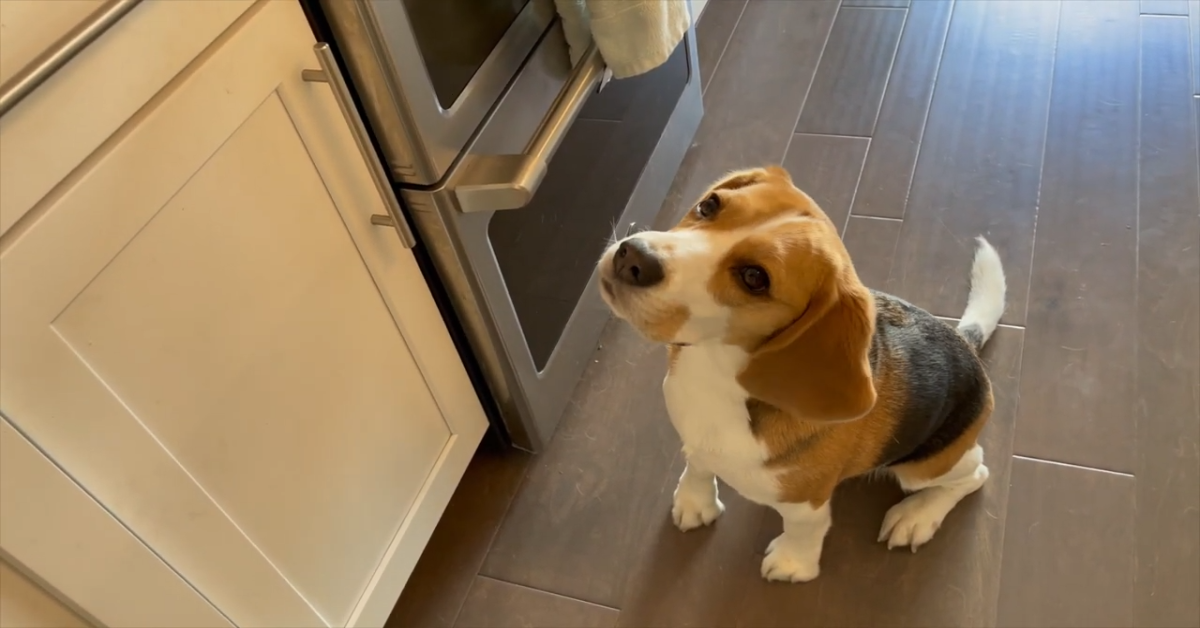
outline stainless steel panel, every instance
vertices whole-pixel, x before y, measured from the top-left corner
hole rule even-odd
[[[544,369],[536,368],[487,233],[494,212],[463,212],[453,191],[461,176],[453,170],[442,184],[428,190],[405,189],[404,199],[446,285],[516,445],[535,452],[550,438],[610,316],[599,296],[594,271]],[[555,29],[540,45],[479,136],[467,150],[472,154],[500,154],[521,152],[550,108],[567,76],[565,44]],[[686,38],[689,79],[617,223],[647,225],[653,222],[700,122],[703,111],[693,31]]]
[[[455,162],[555,18],[551,0],[533,0],[527,4],[451,107],[442,107],[422,58],[413,26],[401,0],[320,0],[358,93],[396,181],[407,184],[430,185],[438,183]]]
[[[598,49],[592,44],[574,69],[525,149],[517,154],[468,154],[458,168],[460,174],[455,190],[461,209],[466,212],[517,209],[527,206],[533,198],[546,174],[550,162],[592,93],[599,87],[606,67]]]

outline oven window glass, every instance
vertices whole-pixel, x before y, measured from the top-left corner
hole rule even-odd
[[[413,27],[420,51],[440,105],[447,110],[452,106],[521,12],[529,0],[404,0],[405,8]]]
[[[664,65],[644,75],[610,83],[602,92],[591,97],[561,143],[532,202],[522,209],[496,212],[489,223],[488,236],[537,370],[544,370],[593,274],[595,264],[616,227],[622,235],[630,225],[617,225],[690,77],[685,45],[680,45]]]

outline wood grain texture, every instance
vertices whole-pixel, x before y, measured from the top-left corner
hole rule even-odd
[[[1149,15],[1162,15],[1185,16],[1189,13],[1188,0],[1140,0],[1141,13]]]
[[[866,137],[872,134],[906,15],[905,10],[844,7],[838,13],[808,97],[796,128],[796,133],[817,133]]]
[[[1121,2],[1065,2],[1062,10],[1031,275],[1027,329],[1028,344],[1024,359],[1015,452],[1033,457],[1132,473],[1135,430],[1133,416],[1137,253],[1138,153],[1139,8],[1136,0]]]
[[[1135,590],[1135,626],[1200,626],[1200,495],[1200,243],[1200,164],[1197,152],[1200,103],[1189,95],[1185,24],[1178,18],[1146,18],[1142,20],[1142,97],[1137,315],[1137,451],[1135,471],[1137,479],[1137,582]]]
[[[1192,82],[1192,90],[1194,95],[1200,96],[1200,0],[1189,0],[1189,20],[1191,40]]]
[[[906,8],[910,6],[910,0],[843,0],[843,6],[848,7],[869,7],[892,8]],[[924,2],[929,0],[920,0]]]
[[[710,184],[727,171],[781,161],[802,107],[838,8],[838,0],[814,0],[801,2],[749,2],[705,94],[706,113],[671,187],[656,227],[672,225]]]
[[[386,625],[390,628],[450,628],[458,615],[495,534],[521,482],[530,457],[516,450],[499,451],[485,443],[476,454],[442,516],[441,521],[430,539]]]
[[[617,618],[616,610],[480,576],[476,577],[455,627],[460,628],[612,628]]]
[[[995,2],[956,2],[912,187],[894,270],[897,294],[940,315],[959,316],[968,295],[968,272],[975,248],[974,236],[985,234],[1004,260],[1008,289],[1008,308],[1002,321],[1017,326],[1024,322],[1055,42],[1058,26],[1059,2],[1035,0]]]
[[[876,540],[884,512],[903,497],[898,487],[890,479],[850,481],[839,488],[833,499],[833,525],[825,543],[819,578],[803,585],[784,585],[756,580],[747,593],[738,625],[767,628],[802,626],[827,627],[863,626],[907,628],[913,626],[994,626],[1009,479],[1013,423],[1015,416],[1022,345],[1022,330],[1000,327],[983,352],[995,389],[996,409],[980,440],[992,476],[981,490],[960,502],[945,520],[934,539],[914,554],[906,550],[890,551]],[[772,513],[764,518],[759,551],[782,530],[780,518]]]
[[[852,212],[857,215],[903,218],[921,141],[943,51],[953,6],[953,0],[921,0],[910,8],[872,138]]]
[[[849,216],[843,239],[860,280],[870,288],[887,292],[887,285],[902,224],[897,220],[857,216]]]
[[[673,489],[667,474],[679,452],[679,441],[668,418],[660,387],[665,371],[665,349],[645,341],[625,322],[613,319],[604,333],[594,363],[588,367],[551,444],[531,463],[523,488],[514,500],[480,571],[481,575],[611,607],[617,606],[625,591],[625,582],[639,561],[639,552],[646,530],[668,516],[663,500]]]
[[[1015,458],[1013,464],[1004,548],[1003,573],[996,625],[1014,628],[1080,626],[1134,626],[1132,616],[1134,479],[1130,476],[1021,458]]]
[[[746,500],[724,484],[720,487],[720,498],[726,507],[725,513],[711,526],[683,533],[673,525],[670,514],[673,491],[685,461],[679,456],[668,475],[666,490],[661,494],[656,516],[647,527],[636,553],[636,563],[627,581],[621,604],[618,625],[625,628],[734,626],[742,600],[758,573],[758,564],[752,558],[765,509]]]
[[[739,21],[747,3],[747,0],[708,0],[704,11],[696,25],[696,41],[701,80],[702,91],[706,91],[725,51],[733,32]]]
[[[821,135],[795,134],[782,163],[792,176],[794,184],[812,197],[837,227],[839,232],[843,232],[857,186],[869,143],[867,138]]]

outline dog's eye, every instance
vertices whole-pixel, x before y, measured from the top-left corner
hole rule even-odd
[[[753,293],[762,293],[768,290],[770,285],[769,277],[766,271],[760,267],[756,266],[747,266],[739,269],[738,274],[740,280],[747,290]]]
[[[710,218],[716,214],[720,207],[720,198],[715,194],[710,194],[697,205],[696,212],[703,218]]]

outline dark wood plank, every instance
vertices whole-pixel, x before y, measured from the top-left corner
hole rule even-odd
[[[855,216],[849,217],[843,239],[860,280],[870,288],[886,292],[896,246],[902,226],[900,220]]]
[[[1200,96],[1200,0],[1190,0],[1189,5],[1189,19],[1191,39],[1192,83],[1192,90],[1194,95]]]
[[[639,561],[638,551],[647,530],[669,516],[664,507],[664,490],[669,496],[668,471],[679,452],[679,441],[667,416],[660,385],[665,372],[665,349],[645,341],[626,323],[614,319],[605,331],[594,363],[587,369],[554,437],[543,453],[531,462],[522,491],[515,497],[481,570],[481,575],[615,608],[624,593],[626,579]]]
[[[996,409],[980,440],[991,475],[984,488],[960,502],[946,519],[934,539],[917,552],[891,551],[875,540],[885,511],[903,496],[892,480],[850,481],[839,488],[833,500],[833,526],[826,540],[818,579],[799,585],[772,584],[756,579],[743,604],[739,625],[759,627],[813,626],[835,628],[858,626],[909,628],[913,626],[980,626],[995,625],[995,606],[999,585],[1002,541],[1021,356],[1022,330],[1000,327],[983,352],[995,387]],[[782,530],[779,517],[772,512],[765,516],[759,551]]]
[[[1200,166],[1197,155],[1197,135],[1200,124],[1200,102],[1188,97],[1187,36],[1182,20],[1176,18],[1143,18],[1141,180],[1137,309],[1138,352],[1137,443],[1137,585],[1135,595],[1135,626],[1200,626],[1200,507],[1200,215]]]
[[[853,209],[852,214],[898,218],[903,217],[915,166],[950,20],[953,4],[952,0],[921,0],[910,8],[873,135]]]
[[[660,497],[657,519],[650,524],[636,554],[636,565],[627,582],[621,603],[618,625],[625,628],[734,626],[745,591],[758,576],[758,564],[752,561],[764,509],[747,501],[722,483],[719,496],[727,510],[712,526],[681,533],[672,523],[669,513],[675,483],[685,465],[682,455],[676,461],[669,476],[667,488]]]
[[[448,628],[453,625],[489,547],[513,496],[517,491],[530,457],[516,450],[499,451],[485,444],[476,454],[462,479],[404,589],[386,625],[390,628]]]
[[[892,8],[908,8],[910,5],[910,0],[844,0],[842,5],[845,7],[869,7]],[[920,0],[924,2],[928,0]]]
[[[1134,479],[1130,476],[1016,457],[1013,463],[1008,508],[997,625],[1007,627],[1134,626],[1132,614]]]
[[[734,31],[717,73],[713,76],[705,95],[705,114],[692,145],[675,177],[656,226],[673,225],[705,189],[728,170],[781,162],[813,77],[823,48],[838,9],[838,0],[815,0],[800,2],[749,2]]]
[[[456,624],[456,628],[527,628],[531,627],[562,628],[609,628],[614,625],[618,615],[617,610],[483,577],[477,577]]]
[[[747,4],[747,0],[709,0],[702,15],[696,25],[696,41],[701,80],[702,91],[706,91],[725,51],[734,30]]]
[[[1064,2],[1062,10],[1031,277],[1019,415],[1014,450],[1016,454],[1132,473],[1135,427],[1132,419],[1135,375],[1138,171],[1138,49],[1140,18],[1136,0],[1121,2]]]
[[[1149,15],[1166,15],[1185,16],[1189,14],[1188,0],[1141,0],[1140,4],[1141,8],[1141,13]]]
[[[872,134],[906,15],[905,10],[844,7],[839,11],[802,113],[796,128],[796,133],[816,133],[866,137]]]
[[[1005,261],[1009,305],[1002,322],[1017,325],[1024,324],[1029,273],[1059,8],[1058,1],[1029,0],[1021,1],[956,3],[925,133],[922,142],[893,271],[899,295],[940,315],[960,316],[968,293],[968,270],[975,251],[974,236],[985,234]]]
[[[820,135],[795,134],[782,163],[792,176],[794,184],[813,198],[838,228],[843,233],[870,141],[866,138]]]

